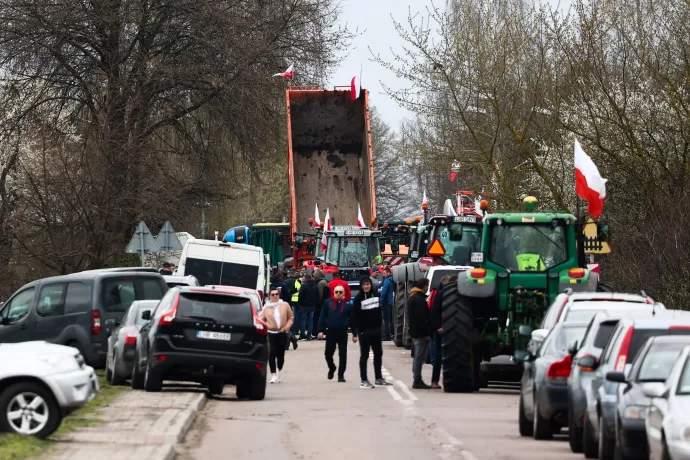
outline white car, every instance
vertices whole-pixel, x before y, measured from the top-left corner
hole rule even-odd
[[[169,288],[180,286],[198,286],[200,285],[196,277],[192,275],[183,276],[171,275],[162,275],[165,281]]]
[[[63,417],[86,404],[95,396],[99,389],[98,381],[93,368],[85,365],[83,357],[75,348],[48,343],[44,341],[21,342],[23,343],[0,344],[0,431],[12,432],[44,438],[53,433],[59,426]]]

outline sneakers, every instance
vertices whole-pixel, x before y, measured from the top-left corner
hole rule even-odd
[[[384,379],[379,379],[375,380],[375,385],[382,386],[391,386],[392,384],[388,382]]]
[[[292,335],[291,342],[292,340],[293,350],[296,350],[298,347],[298,339],[293,336]]]
[[[431,389],[431,386],[430,386],[426,384],[422,381],[418,382],[413,383],[412,388],[415,389],[422,389],[426,390],[427,389]]]
[[[281,383],[282,381],[282,374],[280,370],[277,373],[277,383]]]
[[[360,387],[361,388],[372,389],[376,387],[367,380],[361,382]]]
[[[330,368],[328,372],[328,380],[332,380],[334,377],[336,369],[335,367],[331,368]]]
[[[343,376],[339,376],[338,378],[338,382],[341,383],[345,383],[346,381],[344,377]]]
[[[278,383],[279,379],[278,381],[278,377],[277,375],[273,375],[271,378],[269,383],[271,384]]]

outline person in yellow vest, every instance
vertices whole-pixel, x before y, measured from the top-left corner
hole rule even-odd
[[[518,268],[519,271],[545,271],[546,269],[545,265],[540,254],[530,253],[523,253],[516,256]]]

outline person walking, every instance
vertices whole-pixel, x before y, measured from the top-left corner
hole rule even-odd
[[[373,286],[370,277],[363,277],[360,282],[360,292],[354,297],[352,314],[354,323],[353,336],[354,344],[359,340],[360,346],[360,358],[359,362],[361,382],[360,388],[376,388],[369,381],[367,375],[367,367],[370,350],[373,351],[375,378],[375,384],[384,386],[391,385],[382,378],[382,351],[381,331],[382,319],[379,298],[373,290]]]
[[[294,315],[289,305],[280,298],[280,293],[278,289],[271,289],[269,292],[269,299],[258,317],[266,324],[268,329],[269,349],[269,364],[271,375],[270,384],[279,383],[283,380],[281,374],[284,364],[285,353],[288,341],[288,333],[294,321]]]
[[[388,341],[392,340],[393,334],[392,314],[394,299],[394,291],[395,289],[390,269],[386,268],[383,273],[384,279],[381,291],[381,307],[383,318],[383,324],[382,339]]]
[[[333,279],[328,284],[330,291],[330,299],[334,298],[334,290],[336,286],[342,286],[345,291],[345,301],[348,302],[352,299],[351,292],[350,288],[347,282],[343,280],[340,276],[341,276],[339,272],[335,272],[333,275]]]
[[[356,337],[356,327],[351,320],[351,304],[345,301],[345,292],[343,287],[339,286],[335,288],[334,299],[327,299],[322,310],[318,325],[318,336],[321,341],[326,333],[325,358],[329,369],[328,374],[328,380],[333,379],[336,369],[338,373],[338,382],[346,382],[344,375],[346,369],[347,359],[347,355],[348,327],[352,327],[353,337]],[[338,366],[336,368],[333,358],[335,351],[337,345],[339,356]]]
[[[317,286],[319,293],[319,301],[315,309],[313,322],[315,327],[316,328],[319,323],[321,311],[324,304],[330,297],[330,291],[328,286],[328,282],[325,278],[325,275],[322,270],[318,269],[314,271],[314,279],[317,284]]]
[[[298,292],[301,285],[297,277],[296,270],[292,269],[288,271],[288,276],[283,283],[285,288],[285,289],[280,290],[280,298],[289,305],[293,313],[293,317],[296,317],[296,313],[298,297]],[[297,340],[297,333],[298,323],[294,320],[292,327],[288,334],[291,343],[296,351],[298,345]]]
[[[300,330],[300,338],[305,339],[309,341],[315,338],[313,335],[313,320],[315,309],[319,302],[319,296],[318,287],[311,274],[304,274],[304,282],[301,286],[298,296],[298,300],[299,310],[298,319]]]
[[[408,301],[408,316],[410,320],[409,329],[410,336],[413,340],[414,354],[412,370],[413,370],[413,389],[430,389],[431,387],[423,382],[422,375],[422,368],[427,358],[431,333],[430,313],[426,300],[426,294],[429,284],[429,279],[423,278],[416,281],[410,293],[410,297]]]
[[[442,389],[439,383],[442,366],[442,361],[443,357],[442,350],[442,335],[443,331],[442,324],[442,307],[443,295],[442,293],[444,286],[448,284],[450,280],[450,276],[443,276],[438,289],[432,289],[429,297],[430,317],[430,321],[432,333],[430,351],[433,349],[432,358],[432,364],[433,366],[431,384],[431,389]]]

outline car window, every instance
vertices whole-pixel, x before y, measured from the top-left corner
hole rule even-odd
[[[683,366],[680,377],[678,381],[677,388],[677,394],[682,395],[690,395],[690,358],[685,357],[687,358]]]
[[[571,308],[566,314],[563,321],[566,322],[587,322],[591,320],[600,310],[575,310]]]
[[[256,290],[259,268],[258,266],[243,264],[225,262],[222,264],[221,285],[242,287]]]
[[[242,297],[223,295],[188,293],[182,293],[179,300],[177,313],[177,317],[182,318],[209,318],[220,323],[247,326],[253,326],[253,308],[249,299]]]
[[[155,307],[148,307],[142,306],[137,309],[136,314],[133,320],[134,325],[138,326],[142,326],[148,322],[148,320],[144,320],[142,317],[143,312],[148,311],[152,312],[152,314]]]
[[[61,283],[57,284],[51,284],[45,285],[40,289],[40,293],[38,299],[37,312],[41,317],[60,316],[64,315],[64,305],[63,301],[66,285],[65,283]]]
[[[2,311],[2,318],[6,318],[11,322],[15,322],[24,318],[28,313],[32,305],[35,291],[35,288],[29,288],[15,295],[4,307]]]
[[[603,358],[601,363],[608,363],[612,354],[614,347],[616,341],[617,341],[623,330],[627,329],[627,327],[621,327],[616,330],[613,337],[608,341],[605,348],[602,353]]]
[[[604,348],[614,332],[618,322],[610,322],[606,321],[601,323],[594,339],[593,346],[600,348]]]
[[[129,279],[107,278],[103,282],[104,307],[106,311],[113,312],[123,312],[127,310],[131,304],[136,298],[134,284],[133,280]]]
[[[537,352],[537,356],[544,356],[551,353],[553,340],[555,334],[553,329],[550,334],[548,334],[544,341],[539,348]]]
[[[574,326],[562,327],[556,336],[554,342],[555,351],[561,354],[567,352],[569,346],[576,340],[580,345],[586,329],[586,326]]]
[[[641,382],[664,382],[668,377],[673,366],[681,351],[688,343],[666,343],[664,344],[654,343],[646,354],[640,368],[636,381]]]
[[[201,286],[220,284],[221,277],[222,263],[219,261],[191,258],[187,258],[184,273],[186,275],[192,275],[197,278]]]
[[[64,312],[65,314],[82,313],[91,309],[92,303],[92,296],[91,287],[85,283],[77,282],[70,282],[67,287],[67,291],[65,299],[65,305]]]
[[[163,286],[158,279],[144,278],[143,280],[142,278],[143,297],[137,300],[158,300],[162,298],[164,294]]]
[[[627,358],[627,363],[631,363],[634,358],[644,344],[650,337],[674,335],[690,335],[690,330],[686,329],[671,329],[666,328],[662,329],[636,329],[633,334]]]

